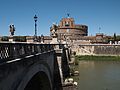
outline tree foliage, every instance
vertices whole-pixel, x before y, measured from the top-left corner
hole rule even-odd
[[[26,42],[26,36],[14,36],[13,39],[13,41],[22,42]],[[7,36],[3,36],[1,39],[1,41],[9,41],[9,37]]]
[[[8,41],[8,39],[9,41],[8,36],[3,36],[1,39],[1,41]]]
[[[26,42],[26,36],[14,36],[13,40],[14,38],[14,41],[22,42]]]

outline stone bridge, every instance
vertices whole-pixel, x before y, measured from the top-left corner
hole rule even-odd
[[[0,90],[62,90],[62,83],[63,83],[65,78],[69,76],[69,68],[68,64],[69,56],[68,49],[63,46],[65,45],[54,44],[50,44],[24,43],[0,43]]]

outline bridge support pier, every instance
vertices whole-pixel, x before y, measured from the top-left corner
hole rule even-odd
[[[56,55],[59,68],[60,75],[61,79],[61,83],[63,84],[63,78],[62,65],[62,49],[58,49],[54,52],[56,52]]]
[[[68,63],[70,59],[69,52],[67,48],[63,48],[65,49],[59,49],[55,50],[58,64],[59,68],[60,75],[61,79],[61,83],[64,84],[64,82],[65,78],[69,76],[70,75],[70,71],[69,64]]]

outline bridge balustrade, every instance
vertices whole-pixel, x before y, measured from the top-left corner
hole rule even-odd
[[[1,43],[0,44],[0,62],[2,62],[10,60],[19,58],[24,57],[30,55],[34,55],[38,53],[48,52],[49,51],[54,50],[55,46],[57,45],[60,47],[58,48],[63,48],[64,45],[54,44],[42,44],[28,43],[7,43],[3,42]]]

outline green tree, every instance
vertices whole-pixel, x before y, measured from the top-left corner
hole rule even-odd
[[[8,36],[3,36],[1,39],[1,41],[8,41],[8,39],[9,41]]]
[[[14,41],[22,42],[26,42],[26,36],[14,36]]]
[[[120,36],[119,34],[116,38],[117,41],[120,41]]]

